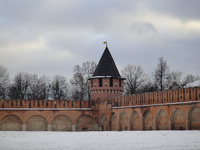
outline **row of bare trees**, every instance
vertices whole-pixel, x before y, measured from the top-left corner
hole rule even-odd
[[[145,72],[141,66],[127,65],[122,71],[122,76],[126,78],[125,83],[125,93],[128,94],[136,94],[140,93],[157,91],[170,90],[184,88],[185,88],[192,85],[191,84],[200,79],[199,76],[197,76],[190,74],[183,76],[182,72],[178,72],[170,71],[168,64],[167,66],[167,61],[162,58],[164,57],[160,57],[158,60],[158,64],[155,70],[150,77],[146,72],[145,74]]]
[[[59,99],[59,100],[63,99],[67,99],[68,88],[68,84],[66,78],[63,76],[58,75],[54,76],[52,80],[47,76],[45,75],[38,77],[38,75],[34,74],[23,73],[19,72],[14,78],[12,82],[6,87],[2,88],[5,92],[1,94],[1,98],[6,99],[10,98],[11,99]]]
[[[74,66],[73,70],[74,74],[72,78],[68,82],[66,78],[66,77],[59,75],[54,76],[52,79],[48,76],[44,75],[40,77],[36,74],[22,73],[21,72],[16,75],[12,81],[10,80],[8,71],[7,70],[4,66],[0,66],[0,99],[35,99],[33,100],[40,99],[54,99],[58,100],[67,99],[73,99],[77,100],[78,99],[82,100],[89,99],[90,94],[89,93],[89,80],[88,80],[93,74],[96,67],[96,63],[94,62],[86,62],[82,64],[82,66],[78,65]]]
[[[39,77],[39,76],[35,74],[21,73],[16,74],[13,80],[10,80],[8,71],[4,66],[0,66],[0,99],[58,99],[56,100],[66,99],[83,100],[90,99],[89,84],[89,79],[93,74],[97,66],[95,62],[85,62],[81,65],[75,65],[73,69],[73,77],[68,80],[63,76],[59,75],[54,76],[52,79],[45,75]],[[169,67],[164,59],[161,56],[158,60],[158,64],[151,76],[146,73],[141,66],[127,65],[121,72],[122,76],[126,78],[125,83],[125,94],[136,94],[140,93],[157,91],[168,90],[183,88],[190,86],[195,81],[199,80],[199,76],[195,76],[191,74],[189,74],[183,77],[182,72],[176,72],[170,71]]]

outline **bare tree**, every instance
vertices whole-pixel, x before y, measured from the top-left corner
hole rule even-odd
[[[149,77],[147,81],[148,82],[146,82],[140,87],[138,91],[139,91],[139,93],[153,92],[157,90],[158,89],[156,85],[154,83]]]
[[[146,81],[147,83],[148,78],[147,74],[144,71],[141,66],[139,66],[129,65],[125,67],[122,71],[122,76],[126,78],[125,83],[125,88],[126,94],[135,94],[139,92],[141,87],[145,84]]]
[[[84,99],[84,96],[86,92],[87,88],[87,80],[88,79],[84,78],[84,76],[82,72],[82,68],[78,65],[77,64],[74,68],[74,72],[73,79],[70,80],[71,83],[73,87],[72,94],[72,98],[76,100],[79,99]]]
[[[68,90],[67,86],[68,86],[66,79],[64,76],[57,75],[55,76],[54,77],[52,83],[52,90],[53,98],[57,100],[67,99],[67,94]]]
[[[183,79],[182,74],[182,72],[170,72],[168,78],[168,90],[175,89],[186,88],[196,81],[200,80],[199,79],[199,76],[195,76],[191,74],[186,75]]]
[[[10,98],[19,99],[28,99],[28,91],[29,93],[28,89],[31,83],[30,82],[30,75],[27,73],[18,73],[14,78],[13,83],[10,87],[10,93],[9,91]]]
[[[45,75],[41,76],[39,79],[39,81],[40,85],[39,83],[40,87],[40,94],[39,98],[44,100],[45,98],[45,100],[50,99],[51,92],[50,94],[51,90],[51,85],[50,81],[52,81],[49,79],[51,78]]]
[[[39,78],[38,75],[34,74],[22,73],[18,73],[14,78],[13,82],[10,86],[9,91],[9,97],[13,99],[34,99],[32,100],[41,99],[50,99],[50,92],[52,91],[51,87],[50,78],[44,75],[43,76]]]
[[[29,78],[30,82],[28,89],[28,97],[29,99],[33,99],[34,100],[39,99],[40,93],[40,83],[37,75],[35,74],[29,74]]]
[[[94,61],[92,62],[84,62],[82,65],[82,70],[84,75],[88,78],[92,77],[92,76],[94,73],[97,66],[97,65]]]
[[[182,72],[171,72],[168,74],[167,81],[167,88],[168,90],[177,89],[181,88],[181,82],[182,76]]]
[[[29,92],[29,96],[30,98],[35,100],[36,99],[44,99],[42,100],[47,99],[45,100],[50,99],[51,86],[50,79],[50,78],[45,75],[43,75],[43,76],[39,78],[36,74],[30,74],[30,81]]]
[[[10,84],[9,74],[7,70],[4,66],[0,65],[0,98],[1,98],[5,99],[7,94],[9,84]]]
[[[76,100],[78,99],[81,100],[88,99],[90,97],[89,88],[89,80],[88,80],[93,74],[97,66],[95,62],[84,62],[82,65],[82,67],[79,65],[74,66],[73,70],[74,74],[72,79],[70,81],[73,87],[72,92],[72,98]]]
[[[166,61],[162,58],[164,57],[161,57],[157,60],[159,61],[156,69],[154,74],[155,84],[158,88],[160,91],[165,90],[167,87],[167,79],[169,75],[169,68]]]
[[[199,76],[195,76],[191,74],[188,74],[188,75],[184,77],[180,85],[181,88],[189,87],[188,86],[196,81],[200,80]]]

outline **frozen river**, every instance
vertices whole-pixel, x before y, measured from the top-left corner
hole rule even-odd
[[[33,132],[23,131],[19,132],[13,131],[0,131],[0,150],[42,150],[46,149],[51,150],[64,150],[68,149],[71,150],[138,150],[136,149],[143,150],[147,149],[158,150],[162,149],[175,150],[185,150],[183,149],[192,150],[200,150],[200,131],[128,131],[114,132],[116,131],[108,132]]]

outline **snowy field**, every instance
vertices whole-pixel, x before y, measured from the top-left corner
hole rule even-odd
[[[161,150],[159,149],[166,150],[164,149],[173,150],[200,150],[200,131],[137,131],[105,132],[29,132],[1,131],[0,134],[0,150],[47,150],[45,149],[52,150],[64,150],[68,149],[71,150],[138,150],[136,149],[143,150],[147,149],[150,150]]]

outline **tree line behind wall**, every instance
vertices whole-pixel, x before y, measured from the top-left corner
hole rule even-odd
[[[52,78],[48,77],[47,75],[39,76],[36,74],[23,73],[21,72],[15,75],[14,79],[10,80],[8,71],[5,67],[1,65],[0,68],[0,99],[23,99],[42,100],[46,99],[46,100],[50,99],[59,100],[84,100],[89,99],[89,83],[88,79],[92,76],[94,71],[96,67],[96,63],[94,62],[85,62],[81,65],[83,66],[78,65],[74,66],[73,70],[73,74],[74,73],[72,78],[68,80],[67,79],[66,77],[61,75],[57,75]]]
[[[90,99],[89,86],[89,79],[93,74],[97,66],[95,62],[85,62],[81,65],[75,65],[73,69],[73,77],[67,81],[66,77],[59,75],[57,75],[52,78],[45,75],[39,76],[36,74],[23,73],[21,72],[15,75],[14,79],[10,80],[8,71],[4,66],[0,65],[0,99],[34,99],[32,100],[40,99],[40,100],[44,99],[67,100],[65,99],[78,100],[85,100]],[[199,80],[199,76],[189,74],[183,77],[182,72],[174,71],[170,71],[167,61],[160,57],[158,60],[157,66],[151,75],[146,73],[141,66],[128,65],[121,71],[121,75],[126,78],[125,83],[125,95],[136,94],[148,92],[168,90],[184,88],[188,86],[195,81]]]
[[[199,76],[190,74],[183,76],[183,73],[178,71],[170,71],[170,69],[168,65],[167,66],[167,61],[162,57],[158,58],[158,62],[157,66],[150,76],[147,72],[146,74],[145,72],[141,66],[127,65],[122,71],[122,76],[126,78],[125,83],[125,91],[126,95],[132,94],[136,94],[148,92],[160,91],[167,90],[171,90],[185,88],[189,86],[196,81],[199,81]],[[199,87],[200,85],[200,81],[198,85]]]

